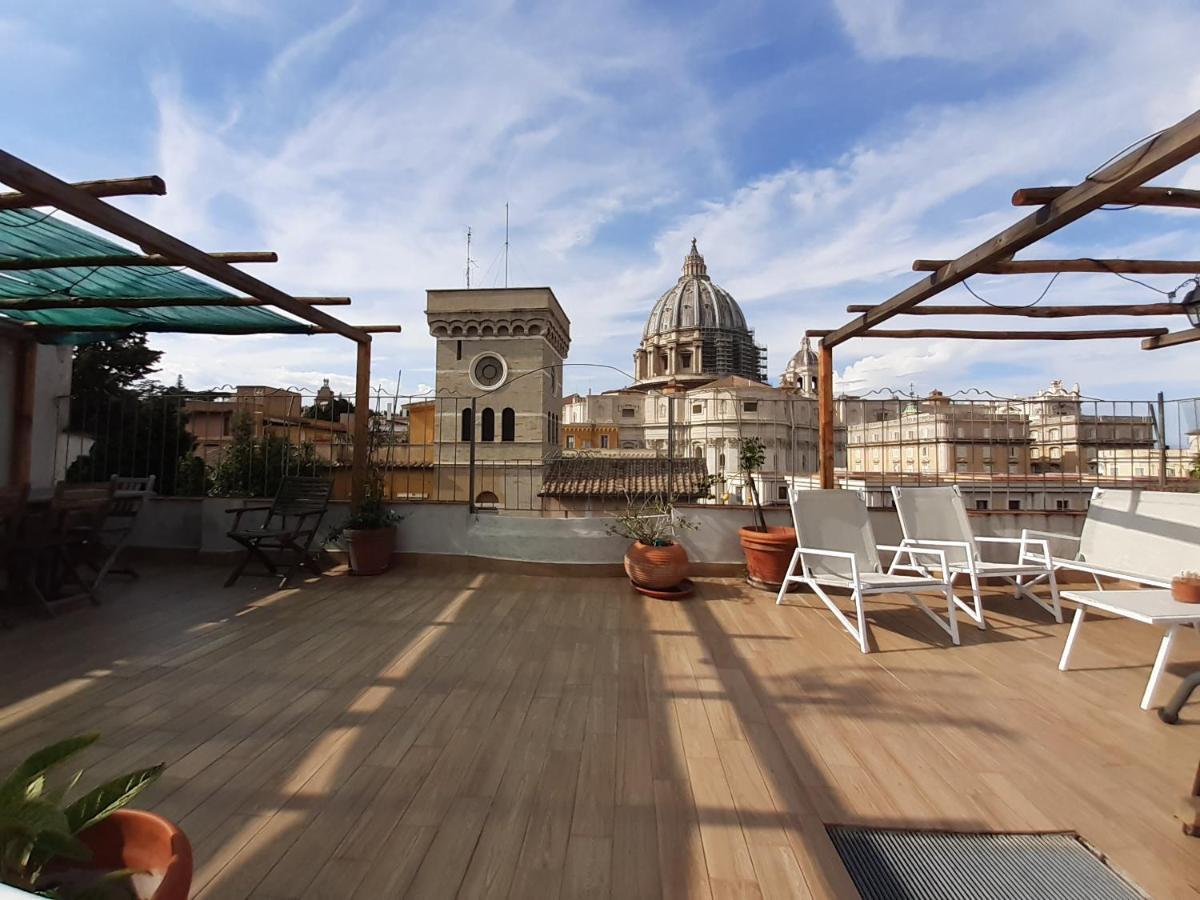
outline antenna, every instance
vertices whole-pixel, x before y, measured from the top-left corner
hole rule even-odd
[[[504,256],[504,287],[508,287],[509,250],[509,204],[506,200],[505,207],[505,233]]]
[[[470,255],[472,231],[470,226],[467,226],[466,233],[466,264],[465,268],[466,284],[466,288],[470,289],[470,270],[472,261]]]

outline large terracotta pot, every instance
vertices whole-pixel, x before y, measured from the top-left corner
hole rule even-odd
[[[1178,576],[1172,580],[1172,597],[1178,602],[1200,604],[1200,578],[1186,578]]]
[[[139,873],[131,877],[138,900],[187,900],[193,872],[192,850],[186,835],[170,821],[147,811],[124,809],[117,811],[79,834],[79,839],[93,851],[91,867],[105,871],[114,871],[127,868]]]
[[[795,528],[769,525],[765,532],[755,526],[739,528],[739,538],[746,559],[749,583],[776,591],[784,581],[792,556],[797,546]]]
[[[364,529],[347,529],[345,533],[348,545],[349,560],[352,573],[356,575],[374,575],[383,573],[390,568],[395,538],[395,526],[388,526],[384,528]]]
[[[632,582],[641,587],[662,591],[672,589],[678,585],[687,577],[689,562],[685,549],[677,543],[660,546],[654,546],[635,541],[627,550],[624,559],[625,571]]]

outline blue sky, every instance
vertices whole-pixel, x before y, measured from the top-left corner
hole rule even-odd
[[[474,285],[498,285],[505,201],[511,206],[510,284],[550,284],[573,321],[571,360],[628,367],[646,313],[677,275],[690,238],[696,235],[712,276],[740,301],[778,376],[805,328],[838,325],[847,303],[879,302],[912,281],[911,259],[956,255],[1021,216],[1008,197],[1021,185],[1074,182],[1116,151],[1200,107],[1200,75],[1191,38],[1200,31],[1200,9],[1183,2],[1114,3],[1055,0],[1038,4],[831,0],[825,3],[648,4],[301,2],[278,0],[111,1],[104,4],[45,2],[0,13],[0,36],[10,67],[6,148],[71,180],[158,173],[168,181],[168,197],[123,199],[120,204],[210,250],[274,249],[282,262],[254,270],[296,294],[350,294],[356,301],[344,317],[359,323],[401,322],[406,333],[376,338],[374,382],[412,391],[432,382],[432,345],[423,322],[424,289],[462,286],[465,226],[473,228]],[[1004,394],[1034,390],[1056,376],[1103,397],[1195,396],[1198,349],[1141,352],[1135,341],[1077,344],[859,341],[838,348],[837,364],[845,389],[985,387]],[[163,379],[181,375],[195,388],[232,382],[351,387],[354,354],[337,338],[163,336]],[[1131,210],[1098,214],[1045,242],[1034,255],[1200,257],[1194,214]],[[1046,302],[1150,302],[1154,294],[1112,276],[1061,277]],[[972,280],[977,291],[998,302],[1025,303],[1045,286],[1041,277]],[[612,371],[572,369],[568,389],[615,387]],[[1200,188],[1200,166],[1183,166],[1161,181]],[[973,302],[956,288],[943,301]],[[1165,290],[1182,279],[1148,279]]]

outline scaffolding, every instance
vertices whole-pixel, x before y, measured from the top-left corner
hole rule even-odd
[[[709,327],[699,329],[702,343],[702,373],[720,376],[733,375],[765,383],[767,379],[767,349],[755,342],[753,331],[747,331]]]

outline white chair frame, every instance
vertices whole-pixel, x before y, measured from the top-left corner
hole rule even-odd
[[[799,583],[808,587],[833,614],[858,645],[861,653],[870,653],[869,628],[863,601],[868,596],[893,593],[904,593],[947,634],[956,646],[960,643],[956,611],[956,600],[951,582],[945,575],[948,569],[944,550],[936,548],[910,547],[876,544],[877,549],[908,555],[910,564],[914,564],[916,555],[934,558],[943,574],[942,578],[895,575],[887,583],[874,585],[864,582],[857,556],[854,552],[807,547],[800,544],[794,552],[776,599],[777,605],[783,605],[790,583]],[[847,560],[852,571],[848,578],[827,576],[814,573],[809,564],[810,557],[823,557]],[[855,621],[851,621],[826,592],[822,586],[849,587],[855,609]],[[916,595],[915,591],[943,594],[947,605],[947,616],[943,618]],[[800,523],[796,522],[798,541],[803,533]],[[798,565],[802,574],[795,574]]]
[[[970,540],[931,540],[908,534],[904,516],[899,515],[905,535],[901,542],[902,547],[938,547],[955,550],[962,554],[963,562],[952,561],[949,572],[951,584],[961,575],[969,579],[974,604],[968,605],[955,595],[955,602],[959,609],[982,630],[986,628],[980,583],[982,577],[993,577],[1001,579],[1013,586],[1013,597],[1025,596],[1052,615],[1058,623],[1064,622],[1054,565],[1027,553],[1030,545],[1040,545],[1046,560],[1050,559],[1047,540],[1030,537],[1027,530],[1019,537],[988,537],[969,534]],[[985,562],[981,560],[976,545],[981,543],[1019,546],[1018,563],[1010,564]],[[898,553],[889,565],[888,572],[911,571],[929,575],[927,568],[919,565],[910,556],[908,565],[900,564],[901,557]],[[1047,603],[1028,588],[1043,579],[1047,579],[1052,599]],[[893,496],[898,512],[902,503],[897,487],[892,487]]]

